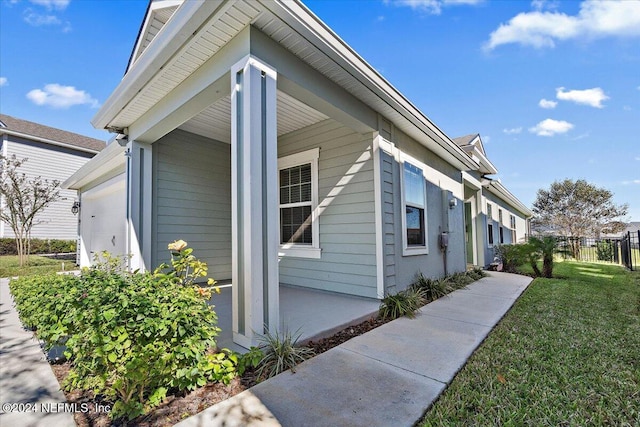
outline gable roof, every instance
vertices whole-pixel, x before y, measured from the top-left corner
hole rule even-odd
[[[478,171],[483,174],[488,175],[493,174],[497,174],[498,172],[497,168],[490,162],[486,155],[480,134],[471,134],[461,137],[453,138],[453,142],[459,146],[465,153],[477,163],[479,164]]]
[[[107,144],[103,141],[74,133],[9,116],[4,114],[0,114],[0,135],[5,134],[36,140],[54,145],[61,146],[91,153],[97,153],[103,149]]]
[[[130,126],[158,105],[159,101],[182,84],[238,34],[249,26],[258,30],[336,84],[393,123],[395,127],[413,138],[456,167],[464,170],[477,169],[477,164],[425,115],[340,38],[325,24],[298,0],[291,1],[243,0],[212,0],[204,2],[182,2],[167,21],[149,41],[142,53],[134,53],[134,58],[122,80],[91,121],[94,127],[128,133]],[[144,25],[139,37],[147,39],[147,31]],[[133,133],[134,140],[142,135]],[[200,86],[191,89],[203,90]]]

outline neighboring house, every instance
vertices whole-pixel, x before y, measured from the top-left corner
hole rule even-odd
[[[33,178],[39,176],[50,181],[56,180],[62,182],[70,176],[106,146],[105,142],[92,138],[12,117],[4,114],[0,114],[0,134],[1,154],[6,157],[16,156],[18,160],[28,159],[18,170]],[[76,190],[62,189],[58,200],[52,203],[36,216],[36,222],[31,231],[32,238],[76,240],[78,234],[78,226],[77,217],[70,211],[77,196]],[[0,222],[0,237],[15,237],[9,224]]]
[[[256,344],[257,333],[278,328],[280,284],[377,299],[406,288],[419,272],[432,277],[466,270],[464,201],[474,194],[502,201],[508,226],[507,207],[518,203],[499,183],[483,185],[484,163],[467,154],[301,3],[276,1],[223,1],[189,2],[151,1],[125,76],[91,122],[96,127],[118,133],[115,141],[66,181],[63,186],[78,190],[81,201],[81,263],[86,266],[101,249],[130,256],[130,269],[150,270],[168,258],[167,243],[183,238],[209,266],[212,277],[232,280],[233,341],[245,347]]]
[[[498,173],[496,168],[487,158],[480,134],[472,134],[452,139],[455,143],[475,161],[480,165],[476,170],[463,172],[465,203],[465,236],[467,260],[468,264],[479,266],[486,266],[493,262],[494,256],[494,245],[520,243],[524,242],[530,234],[530,222],[533,212],[525,206],[498,181],[487,177]]]

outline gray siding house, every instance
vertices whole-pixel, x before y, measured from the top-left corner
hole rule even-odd
[[[501,244],[512,244],[525,242],[530,233],[530,220],[534,213],[519,201],[499,180],[491,179],[490,175],[498,174],[497,168],[487,158],[480,134],[470,134],[452,140],[480,166],[475,170],[463,172],[465,200],[465,236],[467,264],[485,267],[494,261],[494,246]]]
[[[0,144],[2,156],[9,157],[14,155],[19,159],[27,158],[20,171],[31,177],[39,176],[50,181],[55,180],[64,181],[106,146],[103,141],[9,116],[0,113]],[[60,191],[60,199],[52,203],[37,216],[32,232],[33,238],[76,240],[78,233],[78,220],[70,210],[77,196],[76,191],[64,189]],[[11,227],[0,221],[0,237],[14,237]]]
[[[444,133],[299,1],[222,1],[190,2],[158,0],[151,2],[124,78],[93,119],[93,126],[117,133],[116,140],[63,184],[78,191],[81,202],[81,263],[86,266],[100,250],[130,255],[130,269],[150,270],[168,258],[167,243],[183,238],[209,266],[212,277],[232,282],[233,340],[247,349],[265,328],[273,331],[279,325],[279,286],[290,286],[373,299],[407,288],[419,272],[432,277],[466,270],[465,201],[468,181],[482,190],[482,165]],[[481,200],[472,212],[480,228]]]

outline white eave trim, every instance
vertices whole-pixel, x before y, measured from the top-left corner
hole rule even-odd
[[[0,134],[5,134],[15,136],[21,138],[40,142],[61,147],[93,154],[97,154],[101,150],[97,150],[86,147],[83,147],[54,140],[14,131],[4,128],[0,128]]]
[[[125,161],[125,157],[124,153],[126,149],[114,141],[110,144],[93,158],[86,163],[71,176],[61,184],[61,188],[66,189],[73,189],[77,190],[119,166],[124,165]]]
[[[171,18],[140,56],[132,65],[120,83],[98,111],[91,121],[92,125],[98,129],[105,129],[120,112],[135,96],[180,49],[200,28],[223,2],[222,0],[209,0],[205,1],[187,1],[180,5]]]
[[[497,181],[489,181],[485,186],[490,192],[499,197],[510,204],[519,211],[524,214],[528,218],[533,217],[534,213],[515,197],[512,193],[508,191],[504,185]]]

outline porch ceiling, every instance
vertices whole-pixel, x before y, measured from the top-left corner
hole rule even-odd
[[[227,143],[231,143],[231,103],[230,96],[225,96],[197,115],[179,127],[180,129]],[[327,119],[328,117],[278,89],[277,94],[277,134],[280,136]]]

